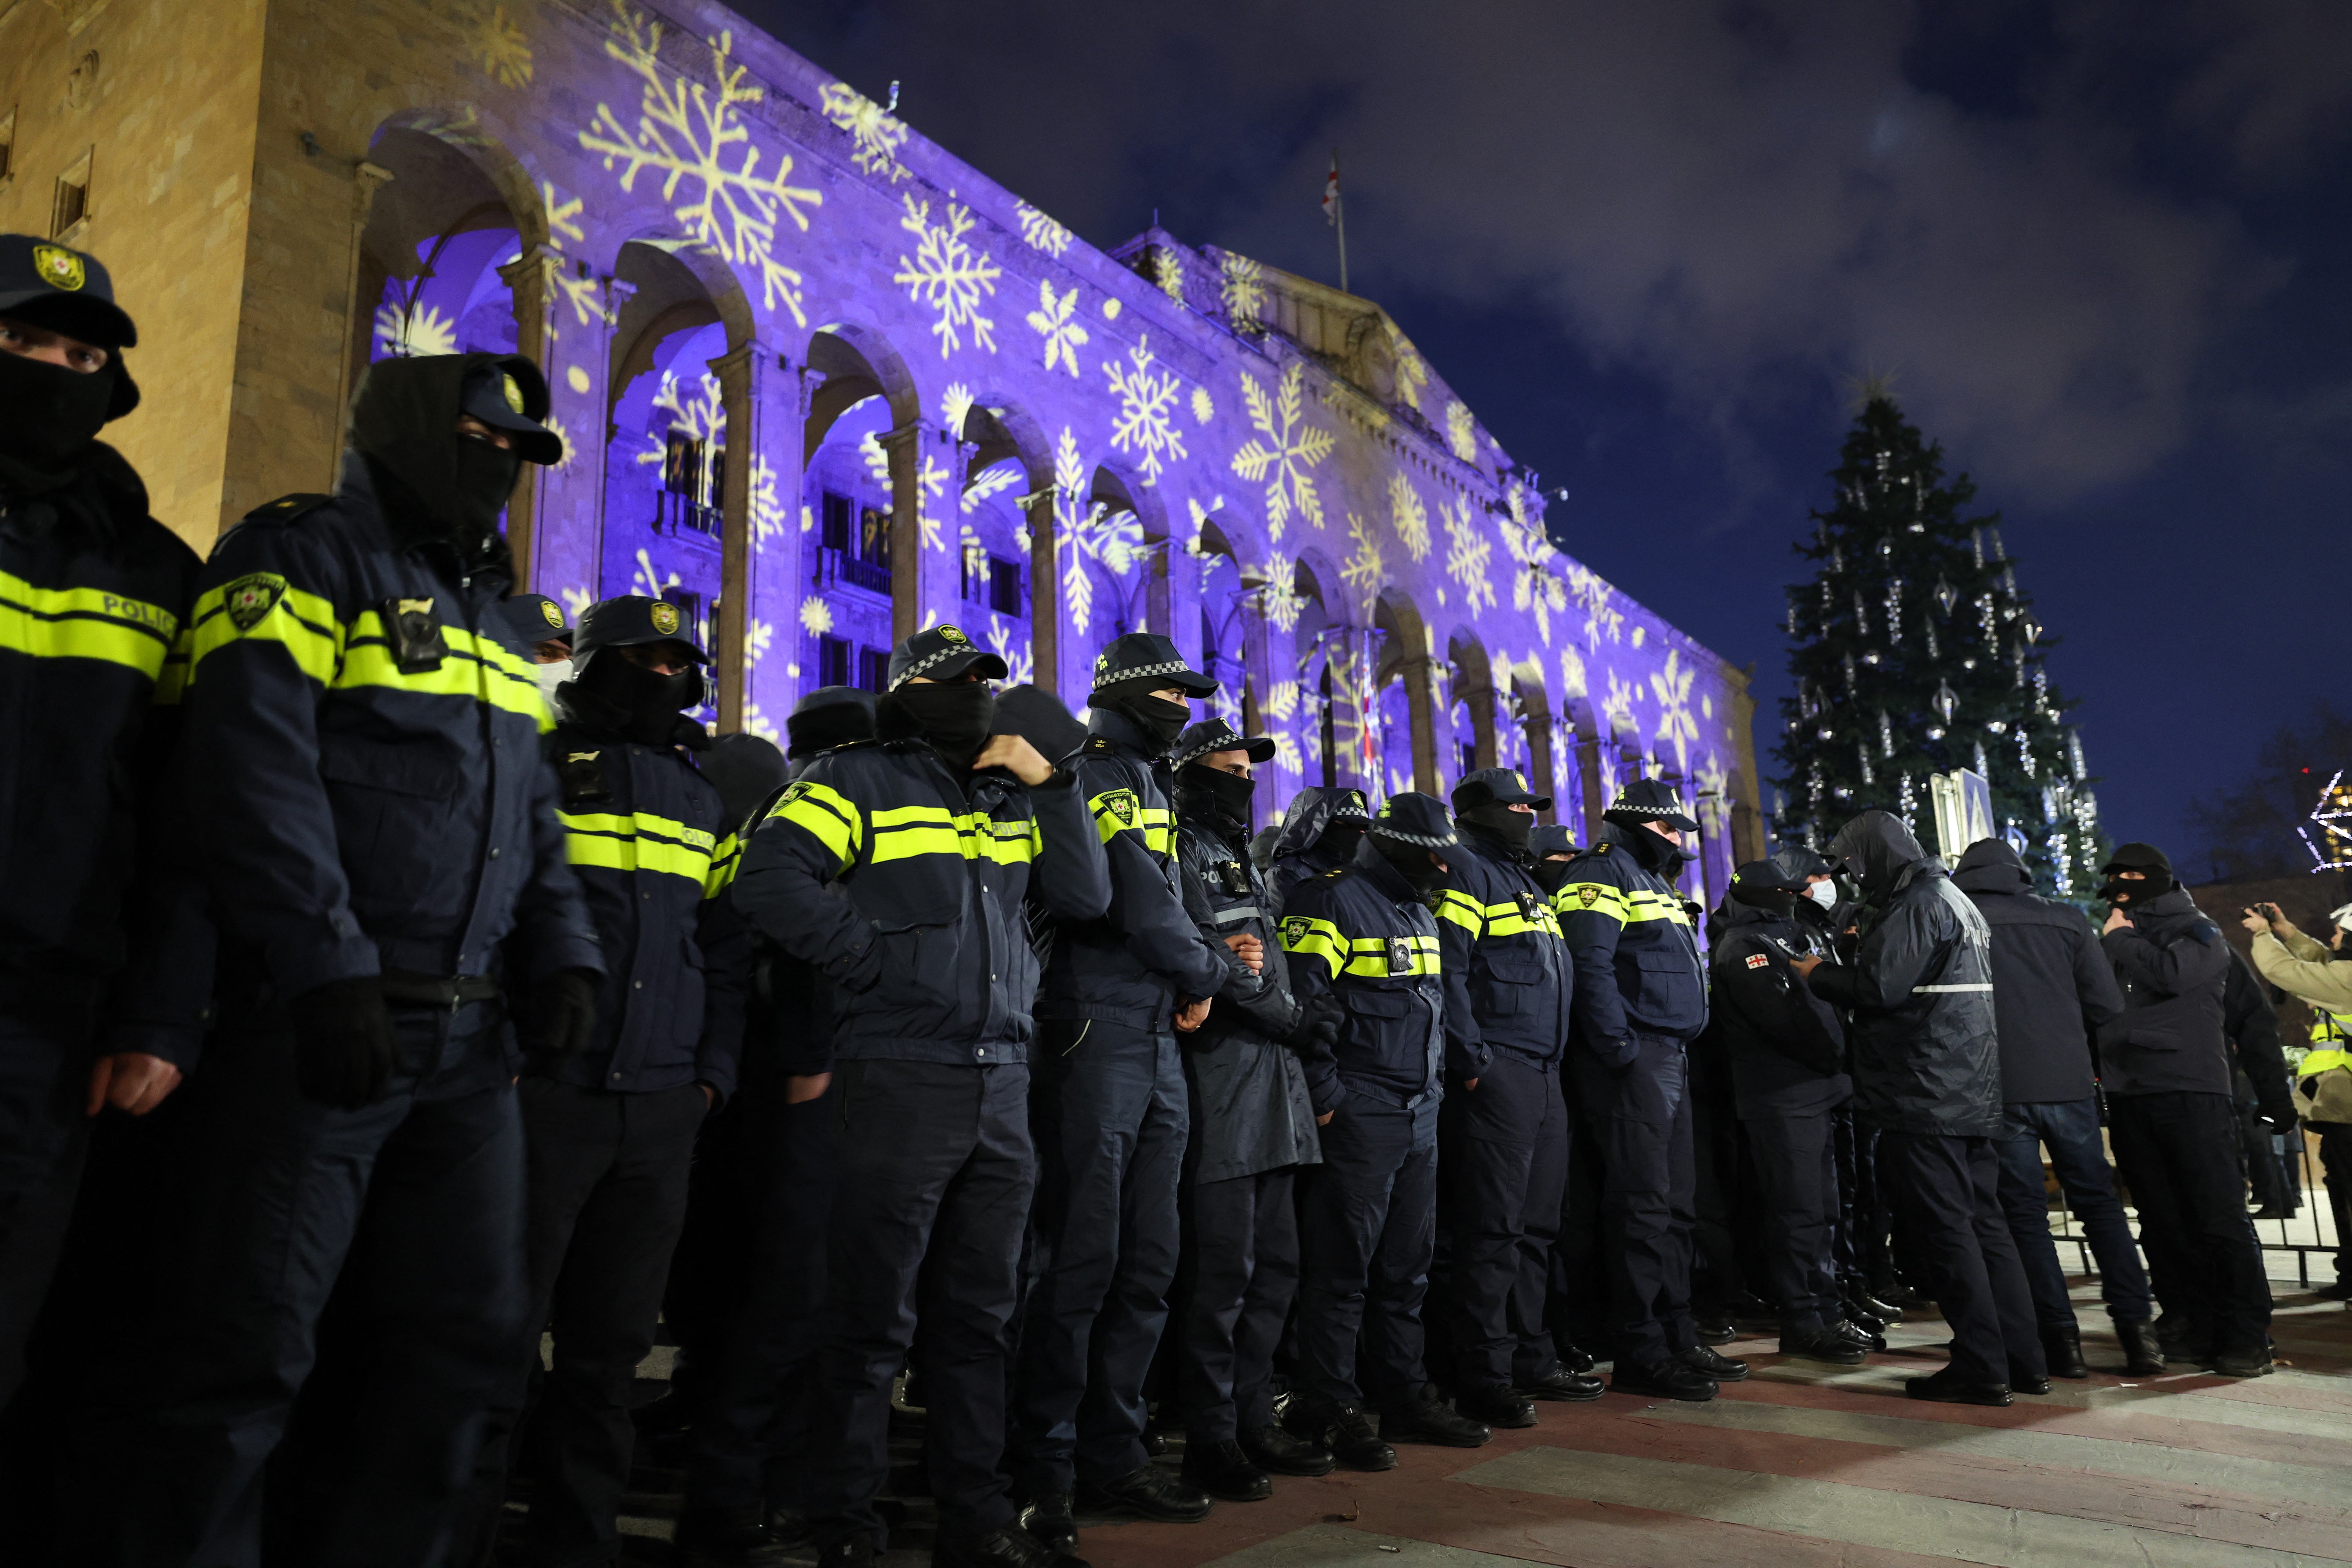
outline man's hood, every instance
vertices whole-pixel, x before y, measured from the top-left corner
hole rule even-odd
[[[499,365],[513,356],[477,353],[384,360],[369,366],[353,402],[347,431],[347,442],[380,473],[388,473],[409,496],[377,495],[390,530],[400,539],[420,534],[436,538],[455,527],[460,515],[458,462],[461,441],[456,433],[466,378],[476,370]],[[412,500],[429,512],[429,520],[412,518],[398,500]]]
[[[1794,880],[1804,881],[1817,875],[1833,874],[1836,868],[1817,851],[1802,845],[1790,845],[1783,847],[1768,858],[1785,875]]]
[[[1329,825],[1345,793],[1337,789],[1311,786],[1301,790],[1290,802],[1272,848],[1270,862],[1310,849]]]
[[[1786,927],[1792,923],[1792,915],[1778,913],[1743,901],[1734,897],[1727,889],[1710,918],[1712,926],[1725,932],[1759,925]]]
[[[2032,879],[2014,847],[2002,839],[1986,838],[1972,845],[1963,853],[1952,879],[1956,886],[1967,893],[2015,894],[2032,890]]]
[[[1931,865],[1940,870],[1940,864],[1927,856],[1913,833],[1900,820],[1884,810],[1873,809],[1863,813],[1841,829],[1829,846],[1828,856],[1832,861],[1854,868],[1864,899],[1877,903],[1892,894],[1916,868]]]

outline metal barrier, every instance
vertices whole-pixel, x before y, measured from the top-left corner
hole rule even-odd
[[[2299,1125],[2294,1134],[2296,1159],[2281,1163],[2291,1184],[2291,1196],[2299,1201],[2294,1212],[2287,1217],[2252,1221],[2263,1251],[2296,1254],[2298,1282],[2306,1289],[2312,1285],[2311,1258],[2315,1253],[2332,1259],[2340,1246],[2334,1215],[2312,1137]],[[2076,1227],[2074,1214],[2061,1185],[2057,1194],[2059,1223],[2053,1240],[2075,1244],[2084,1273],[2095,1278],[2098,1270],[2086,1237]],[[2125,1186],[2119,1172],[2116,1178],[2119,1189]],[[2108,1164],[2113,1168],[2112,1151],[2108,1151]],[[2274,1227],[2276,1239],[2268,1239]]]

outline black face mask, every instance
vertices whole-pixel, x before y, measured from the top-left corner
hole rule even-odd
[[[521,459],[513,452],[477,437],[455,437],[458,447],[451,507],[458,514],[451,519],[461,544],[469,539],[486,538],[497,531],[499,518],[510,498],[518,479]]]
[[[1570,868],[1570,862],[1548,858],[1535,863],[1530,871],[1531,876],[1542,891],[1549,895],[1556,894],[1564,884]]]
[[[1164,755],[1174,744],[1192,719],[1190,705],[1147,695],[1110,701],[1105,705],[1135,723],[1153,743],[1153,755]]]
[[[1343,861],[1353,858],[1357,847],[1364,837],[1369,825],[1363,821],[1349,820],[1328,824],[1316,842],[1315,848]]]
[[[2158,872],[2150,874],[2141,880],[2130,881],[2112,878],[2096,890],[2095,897],[2112,906],[2120,907],[2130,912],[2143,908],[2175,886],[2173,879]]]
[[[995,695],[992,689],[978,680],[949,683],[906,684],[881,699],[877,708],[877,731],[889,735],[919,734],[942,759],[959,769],[971,769],[974,757],[985,746],[995,714]]]
[[[1759,889],[1750,890],[1735,889],[1732,895],[1738,902],[1783,918],[1790,917],[1794,912],[1797,895],[1789,889]]]
[[[111,366],[86,373],[11,353],[0,353],[0,482],[20,495],[38,494],[67,483],[106,422],[114,392],[115,374]]]
[[[1533,813],[1515,810],[1505,805],[1489,803],[1459,813],[1457,821],[1470,826],[1500,841],[1516,857],[1525,858],[1528,853],[1529,837],[1536,822]]]
[[[657,748],[676,743],[683,710],[696,702],[702,694],[702,678],[697,669],[670,677],[632,662],[616,648],[593,656],[584,673],[559,689],[576,717],[616,732],[625,740]]]
[[[1196,794],[1207,802],[1212,811],[1231,829],[1246,828],[1255,790],[1255,780],[1190,763],[1182,769],[1179,782],[1188,794]]]
[[[1626,837],[1637,863],[1654,873],[1671,878],[1685,864],[1697,858],[1645,826],[1636,826],[1627,830]]]
[[[1387,863],[1410,883],[1417,895],[1425,895],[1448,874],[1432,860],[1432,851],[1423,846],[1409,844],[1373,834],[1369,841]]]

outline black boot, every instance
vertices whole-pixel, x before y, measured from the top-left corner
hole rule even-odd
[[[1980,1383],[1965,1378],[1954,1367],[1948,1366],[1930,1375],[1906,1379],[1906,1389],[1908,1396],[1915,1399],[1948,1403],[1959,1403],[2000,1407],[2012,1404],[2011,1391],[2007,1385],[2000,1383]]]
[[[1301,1438],[1278,1425],[1242,1431],[1238,1437],[1243,1451],[1257,1468],[1276,1475],[1317,1477],[1328,1474],[1335,1468],[1335,1457],[1320,1442]]]
[[[1865,1350],[1882,1352],[1888,1347],[1885,1334],[1848,1319],[1827,1325],[1827,1331],[1863,1346]]]
[[[1558,1345],[1559,1361],[1561,1366],[1571,1373],[1589,1375],[1594,1373],[1598,1363],[1589,1352],[1574,1343]]]
[[[1209,1496],[1149,1461],[1132,1471],[1110,1480],[1083,1484],[1081,1491],[1090,1511],[1125,1512],[1148,1520],[1171,1522],[1195,1522],[1206,1518],[1214,1505]]]
[[[1089,1568],[1082,1560],[1049,1549],[1016,1525],[970,1537],[942,1531],[936,1537],[931,1558],[932,1568]]]
[[[2166,1356],[2151,1322],[2147,1320],[2118,1321],[2114,1323],[2115,1332],[2126,1359],[2126,1373],[2134,1376],[2154,1376],[2166,1371]]]
[[[2050,1377],[2072,1380],[2084,1379],[2089,1373],[2082,1352],[2079,1327],[2069,1326],[2064,1328],[2043,1327],[2040,1334]]]
[[[1737,1336],[1737,1324],[1729,1310],[1721,1308],[1695,1309],[1693,1315],[1696,1336],[1704,1344],[1712,1345],[1728,1342]]]
[[[1527,1428],[1538,1424],[1533,1404],[1507,1384],[1490,1384],[1465,1388],[1456,1394],[1454,1407],[1461,1415],[1493,1428]]]
[[[1375,1434],[1370,1420],[1360,1407],[1351,1403],[1330,1407],[1322,1430],[1328,1435],[1324,1438],[1338,1462],[1361,1471],[1383,1471],[1393,1468],[1397,1460],[1393,1447]],[[1286,1411],[1283,1425],[1296,1435],[1300,1431]]]
[[[2009,1371],[2009,1385],[2013,1393],[2032,1395],[2044,1395],[2050,1394],[2052,1386],[2047,1376],[2032,1373],[2015,1363],[2011,1363]]]
[[[1234,1501],[1260,1501],[1273,1495],[1273,1477],[1253,1461],[1236,1439],[1217,1440],[1188,1438],[1181,1468],[1182,1479],[1213,1498]]]
[[[1741,1381],[1748,1375],[1749,1368],[1746,1362],[1723,1356],[1707,1345],[1699,1344],[1681,1353],[1680,1359],[1685,1365],[1718,1383]]]
[[[1426,1394],[1412,1405],[1382,1412],[1379,1436],[1390,1445],[1401,1441],[1455,1447],[1476,1447],[1491,1440],[1492,1429],[1483,1422],[1459,1413]],[[1532,1408],[1528,1405],[1529,1421],[1532,1425]]]
[[[1640,1366],[1621,1359],[1613,1364],[1610,1387],[1614,1392],[1696,1403],[1713,1400],[1720,1391],[1715,1380],[1677,1360],[1669,1359],[1651,1366]]]
[[[1518,1392],[1529,1399],[1565,1402],[1583,1402],[1599,1398],[1606,1388],[1602,1381],[1588,1372],[1578,1373],[1562,1364],[1521,1387]]]
[[[1019,1513],[1019,1523],[1025,1531],[1049,1552],[1063,1556],[1074,1556],[1077,1547],[1077,1531],[1075,1523],[1072,1493],[1066,1491],[1034,1492]]]
[[[2211,1369],[2217,1375],[2234,1378],[2248,1378],[2270,1374],[2273,1370],[2273,1363],[2267,1344],[2221,1350],[2212,1359]]]
[[[1779,1352],[1784,1356],[1841,1365],[1861,1364],[1869,1353],[1864,1345],[1845,1336],[1825,1328],[1808,1331],[1784,1331],[1780,1339]]]

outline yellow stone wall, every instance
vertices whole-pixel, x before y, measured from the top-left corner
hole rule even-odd
[[[126,358],[145,395],[143,406],[108,433],[147,480],[155,515],[203,551],[218,528],[229,447],[227,387],[236,376],[262,57],[262,0],[0,0],[0,117],[16,116],[10,175],[0,186],[0,229],[48,236],[57,177],[91,154],[89,217],[69,240],[104,260],[142,339]]]

